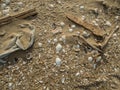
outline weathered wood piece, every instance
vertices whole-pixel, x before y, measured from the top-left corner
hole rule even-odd
[[[10,23],[13,19],[14,18],[23,19],[33,15],[36,15],[37,13],[35,9],[36,8],[30,8],[32,9],[25,10],[21,12],[17,13],[7,16],[0,18],[0,26]]]
[[[67,18],[76,23],[84,27],[93,33],[94,35],[103,37],[106,33],[105,32],[105,31],[100,29],[100,28],[89,23],[84,20],[82,20],[82,19],[75,16],[71,14],[66,14]]]

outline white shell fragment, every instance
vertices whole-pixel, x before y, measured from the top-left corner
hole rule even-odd
[[[56,47],[56,53],[58,53],[62,50],[62,46],[59,42]]]
[[[88,38],[89,36],[89,34],[85,31],[83,31],[82,36],[85,36],[83,37]]]
[[[56,59],[56,66],[60,66],[61,64],[61,60],[58,56]]]

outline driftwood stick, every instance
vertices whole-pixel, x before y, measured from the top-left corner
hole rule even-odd
[[[15,14],[8,16],[7,16],[0,18],[0,26],[10,23],[13,19],[14,18],[23,19],[33,15],[36,15],[37,13],[35,9],[36,8],[31,8],[33,9],[29,9]]]
[[[118,30],[119,30],[119,27],[116,27],[116,28],[112,30],[108,37],[106,37],[105,41],[103,43],[101,48],[103,49],[107,44],[114,33]]]
[[[102,52],[102,50],[88,42],[83,36],[79,36],[79,38],[80,38],[86,43],[94,49],[100,52],[101,54]]]
[[[66,14],[67,18],[76,23],[84,27],[93,33],[94,35],[103,37],[105,35],[105,31],[100,29],[100,28],[89,23],[83,20],[82,19],[75,16],[71,14]]]

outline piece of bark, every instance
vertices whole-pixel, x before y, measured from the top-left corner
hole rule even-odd
[[[71,14],[66,14],[67,18],[76,23],[84,27],[93,33],[94,35],[104,37],[105,33],[106,34],[104,30],[102,30],[98,27],[91,24],[75,16]]]
[[[16,13],[12,15],[7,16],[0,18],[0,26],[10,23],[13,19],[14,18],[23,19],[33,15],[36,15],[37,13],[35,9],[36,8],[31,8],[33,9],[29,9],[18,13]]]

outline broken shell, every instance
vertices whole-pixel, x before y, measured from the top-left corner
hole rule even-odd
[[[62,46],[59,42],[56,47],[56,53],[58,53],[62,50]]]
[[[80,6],[80,9],[84,9],[84,6]]]
[[[61,64],[61,60],[58,56],[56,59],[56,66],[60,66]]]
[[[56,38],[52,40],[55,42],[58,42],[57,38]]]
[[[19,2],[16,4],[20,7],[23,7],[23,2]]]

